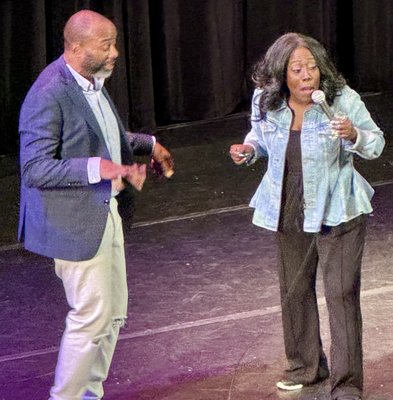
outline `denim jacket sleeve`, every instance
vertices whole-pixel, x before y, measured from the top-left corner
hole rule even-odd
[[[267,157],[268,155],[264,140],[263,132],[262,131],[260,122],[261,120],[261,116],[259,108],[259,98],[262,92],[262,89],[255,89],[252,100],[251,111],[251,129],[246,136],[244,140],[244,144],[250,144],[254,149],[254,156],[249,160],[248,160],[247,164],[253,164],[258,158],[263,157]]]
[[[358,93],[347,86],[342,90],[341,96],[337,96],[334,106],[336,109],[344,111],[348,116],[352,122],[357,132],[357,139],[355,143],[348,141],[344,141],[343,145],[345,150],[356,154],[365,159],[374,159],[379,157],[383,150],[385,142],[382,132],[372,119]]]

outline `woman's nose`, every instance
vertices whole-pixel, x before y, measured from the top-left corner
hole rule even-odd
[[[311,78],[311,76],[307,68],[304,68],[302,72],[302,78],[303,80],[307,80]]]

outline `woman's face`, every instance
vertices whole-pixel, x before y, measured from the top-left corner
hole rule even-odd
[[[313,91],[318,89],[320,84],[320,72],[312,53],[307,48],[299,47],[293,51],[288,62],[287,73],[287,84],[290,94],[289,100],[292,102],[303,105],[307,105],[312,103],[311,95]]]

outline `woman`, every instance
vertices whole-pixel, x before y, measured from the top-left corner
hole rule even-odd
[[[267,170],[250,204],[255,209],[252,223],[276,232],[279,260],[279,276],[285,349],[289,366],[277,386],[284,390],[297,390],[325,379],[329,376],[327,361],[321,343],[315,286],[317,263],[322,268],[325,294],[329,316],[331,336],[331,399],[336,400],[361,400],[363,381],[362,354],[362,328],[360,302],[360,274],[365,235],[366,216],[372,211],[370,201],[374,190],[353,167],[353,153],[367,159],[378,158],[384,147],[383,134],[371,118],[359,95],[347,86],[345,80],[336,70],[322,45],[314,39],[297,33],[289,33],[280,37],[270,48],[255,68],[253,79],[256,85],[252,103],[251,129],[243,144],[233,144],[229,151],[235,164],[250,164],[260,157],[269,157]],[[345,113],[346,117],[330,120],[319,105],[312,103],[312,92],[322,89],[332,113]]]

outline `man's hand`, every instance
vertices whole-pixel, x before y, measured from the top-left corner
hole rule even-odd
[[[140,164],[127,165],[117,164],[105,159],[101,159],[100,166],[100,175],[102,179],[111,180],[113,186],[115,190],[120,191],[124,189],[124,184],[122,179],[124,178],[133,186],[139,191],[142,189],[144,182],[146,178],[146,165],[144,164],[140,165]]]
[[[157,142],[156,142],[153,150],[151,166],[155,172],[159,174],[162,173],[166,178],[170,178],[174,173],[174,162],[168,150],[163,146]]]
[[[135,163],[126,167],[128,167],[128,173],[126,177],[127,180],[136,190],[141,191],[145,180],[146,178],[146,164],[137,164]]]
[[[120,177],[121,178],[123,178],[127,176],[129,170],[128,169],[129,166],[120,164],[113,163],[112,161],[104,159],[101,159],[100,166],[100,173],[101,179],[108,180],[116,179]]]

